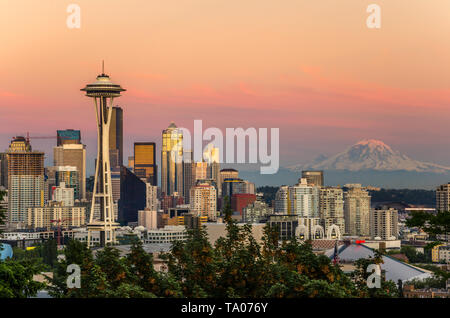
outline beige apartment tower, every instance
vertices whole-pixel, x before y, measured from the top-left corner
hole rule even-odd
[[[436,207],[437,211],[450,211],[450,183],[442,185],[440,185],[436,190]]]
[[[344,194],[344,206],[345,228],[345,234],[352,236],[370,236],[370,227],[369,225],[370,215],[371,197],[367,191],[359,184],[346,185],[347,190]]]
[[[391,208],[387,209],[372,209],[370,212],[370,236],[374,239],[378,238],[382,240],[394,240],[398,238],[398,210]]]

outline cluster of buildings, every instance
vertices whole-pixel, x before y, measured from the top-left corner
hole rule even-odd
[[[362,187],[361,184],[348,184],[342,187],[335,187],[323,186],[323,171],[303,171],[298,184],[291,186],[281,186],[277,192],[274,203],[274,215],[268,216],[268,222],[280,225],[282,232],[282,238],[290,238],[295,235],[305,239],[321,239],[325,237],[329,239],[341,238],[343,236],[357,237],[363,239],[388,240],[398,240],[398,211],[392,208],[371,208],[371,197],[367,188]]]

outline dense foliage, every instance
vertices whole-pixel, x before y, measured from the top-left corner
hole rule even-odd
[[[410,189],[381,189],[378,191],[369,191],[372,198],[371,197],[372,202],[400,202],[410,204],[420,205],[424,205],[432,207],[435,206],[436,195],[434,190]]]
[[[227,204],[224,211],[227,231],[227,235],[217,240],[214,246],[210,244],[205,230],[201,228],[189,231],[189,238],[185,241],[178,241],[173,244],[170,252],[160,255],[167,265],[167,272],[156,272],[153,267],[153,260],[151,255],[145,252],[139,240],[133,241],[129,255],[121,257],[118,250],[113,247],[107,247],[96,252],[96,256],[83,244],[77,241],[70,241],[65,250],[65,259],[59,260],[55,267],[50,294],[55,297],[214,297],[222,298],[235,297],[393,297],[397,295],[395,284],[383,282],[382,290],[373,292],[364,287],[362,282],[367,275],[364,269],[370,261],[361,265],[353,277],[346,275],[338,265],[333,265],[328,257],[314,254],[309,243],[301,243],[295,240],[278,243],[278,233],[269,227],[265,228],[263,243],[260,244],[253,238],[250,225],[239,226],[231,217],[231,209]],[[81,271],[81,288],[67,288],[67,268],[68,264],[79,264]]]
[[[23,259],[19,261],[8,259],[4,261],[0,261],[0,298],[19,298],[35,296],[39,290],[46,286],[42,283],[40,283],[33,280],[33,275],[41,272],[43,268],[41,263],[35,259]],[[0,224],[4,224],[5,212],[0,208]],[[0,192],[0,201],[1,201],[6,192]]]

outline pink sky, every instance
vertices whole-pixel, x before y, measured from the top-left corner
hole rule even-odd
[[[192,127],[194,119],[202,119],[205,127],[280,127],[280,159],[282,164],[290,164],[309,160],[322,153],[331,154],[365,138],[380,139],[416,159],[450,164],[448,125],[450,121],[450,23],[450,2],[446,0],[425,1],[421,0],[372,1],[248,0],[244,1],[206,0],[125,1],[95,0],[50,1],[17,0],[0,2],[0,105],[2,112],[0,123],[0,150],[6,149],[12,136],[28,132],[36,137],[54,135],[56,129],[80,128],[91,159],[96,149],[95,119],[92,102],[79,91],[87,82],[92,82],[100,71],[101,59],[105,60],[106,73],[127,90],[117,102],[124,109],[125,155],[131,155],[133,141],[160,141],[161,130],[174,120],[178,126]],[[382,29],[366,28],[366,7],[372,3],[380,4],[382,11]],[[66,24],[66,8],[72,2],[81,6],[81,29],[67,29]],[[33,141],[34,148],[50,151],[54,141]]]

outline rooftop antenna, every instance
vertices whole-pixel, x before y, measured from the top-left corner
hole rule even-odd
[[[104,60],[102,60],[102,74],[104,74]]]

